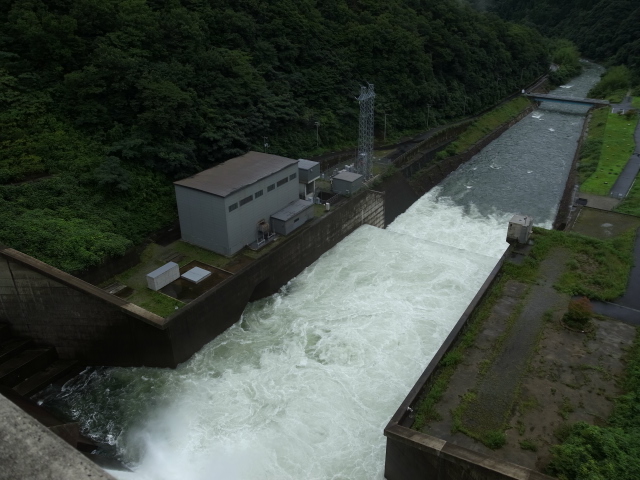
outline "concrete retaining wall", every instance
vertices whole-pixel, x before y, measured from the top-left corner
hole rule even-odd
[[[37,342],[55,346],[61,358],[74,358],[92,365],[175,367],[238,320],[248,301],[269,296],[363,223],[384,228],[384,195],[378,192],[362,191],[307,226],[244,269],[166,319],[160,317],[107,293],[92,285],[13,249],[0,246],[0,322],[9,323],[16,334],[29,336]]]
[[[441,439],[411,429],[414,420],[412,412],[417,409],[416,404],[419,400],[421,392],[432,384],[438,372],[439,363],[444,356],[455,347],[465,331],[470,317],[498,278],[503,264],[511,253],[510,247],[494,268],[459,320],[390,421],[384,431],[387,441],[385,464],[385,479],[390,480],[416,480],[420,479],[445,480],[471,479],[476,480],[543,480],[552,478],[526,468],[480,454]]]

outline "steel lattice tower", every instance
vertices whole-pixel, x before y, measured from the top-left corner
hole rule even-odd
[[[375,96],[373,84],[368,84],[368,87],[362,86],[360,95],[357,99],[360,105],[359,132],[358,148],[356,162],[356,171],[366,179],[370,178],[373,154],[374,120],[374,102]]]

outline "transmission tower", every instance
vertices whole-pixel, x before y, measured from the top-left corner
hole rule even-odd
[[[373,154],[374,118],[374,102],[375,96],[373,84],[368,84],[369,87],[361,86],[361,92],[357,99],[360,105],[359,132],[358,148],[356,162],[356,171],[367,179],[371,176],[371,170]]]

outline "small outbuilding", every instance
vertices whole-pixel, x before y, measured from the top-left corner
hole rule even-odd
[[[507,242],[512,243],[527,244],[532,233],[533,225],[533,219],[531,216],[519,215],[514,215],[509,222],[507,236]]]
[[[362,187],[364,179],[362,175],[356,173],[344,171],[332,177],[332,192],[344,195],[349,195],[354,193]]]
[[[157,291],[161,289],[170,283],[176,280],[180,277],[179,266],[176,262],[169,262],[146,275],[148,288],[152,290]]]
[[[184,241],[224,255],[231,256],[248,244],[259,242],[270,235],[269,220],[271,216],[299,198],[298,160],[260,152],[251,151],[246,154],[229,160],[219,165],[174,183],[182,237]]]
[[[271,216],[271,224],[274,232],[283,235],[287,235],[304,224],[307,221],[314,217],[313,201],[301,200],[300,199],[291,203]]]
[[[315,182],[320,176],[320,163],[304,159],[298,159],[299,179],[299,187],[300,199],[309,200],[313,198],[315,191]]]

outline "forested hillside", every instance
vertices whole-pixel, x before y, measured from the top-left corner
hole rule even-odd
[[[544,35],[567,38],[573,41],[587,58],[606,62],[612,65],[626,64],[636,75],[635,82],[640,84],[640,3],[636,0],[567,0],[563,1],[547,0],[526,1],[522,0],[494,0],[488,3],[488,9],[494,11],[504,18],[538,27]]]
[[[261,149],[267,136],[270,152],[299,157],[356,141],[359,85],[375,83],[377,120],[389,113],[394,131],[424,128],[430,103],[430,125],[483,108],[547,70],[547,52],[541,35],[531,29],[482,14],[455,0],[366,0],[360,1],[246,0],[207,2],[199,0],[14,0],[0,3],[0,241],[69,271],[80,270],[118,253],[175,217],[171,181],[252,149]],[[316,147],[315,122],[319,122],[320,148]]]

